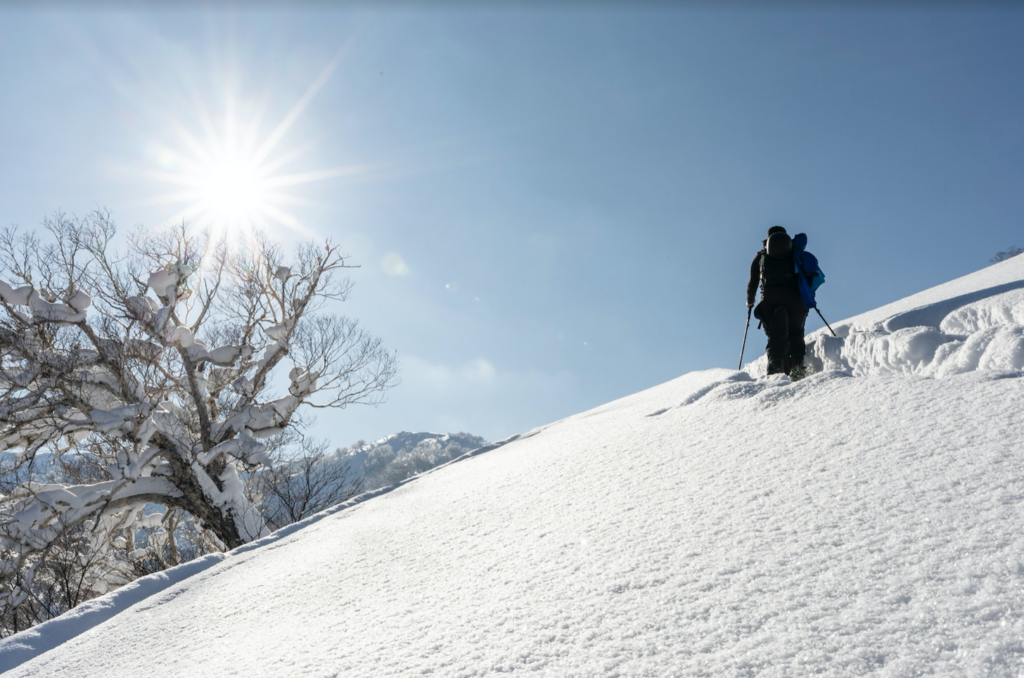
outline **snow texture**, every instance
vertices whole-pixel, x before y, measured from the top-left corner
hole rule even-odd
[[[362,497],[240,549],[144,579],[0,644],[0,667],[15,676],[245,675],[250,676],[485,676],[502,674],[568,676],[1020,676],[1024,668],[1024,384],[1018,348],[1024,305],[1024,256],[834,326],[840,339],[810,338],[823,370],[793,384],[785,375],[755,380],[748,371],[701,371],[479,450],[403,484]]]
[[[5,281],[0,280],[0,301],[15,306],[28,306],[30,296],[35,290],[30,286],[23,286],[18,288],[14,288]]]
[[[153,272],[148,279],[148,287],[159,297],[165,299],[173,299],[173,294],[181,281],[185,280],[192,272],[192,267],[180,262],[178,262],[170,267]]]
[[[70,305],[46,300],[31,286],[23,286],[15,289],[5,281],[0,280],[0,302],[13,306],[27,306],[32,311],[30,316],[18,310],[17,315],[27,322],[31,322],[35,319],[48,322],[69,323],[77,323],[86,319],[86,310],[91,304],[91,298],[87,293],[80,291],[75,294],[70,301]]]

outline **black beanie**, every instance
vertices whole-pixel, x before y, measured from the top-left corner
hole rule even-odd
[[[769,237],[775,233],[786,233],[786,230],[783,226],[776,225],[769,228],[767,233],[768,237]]]

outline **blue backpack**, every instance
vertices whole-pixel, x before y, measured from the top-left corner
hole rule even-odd
[[[797,276],[798,285],[804,306],[809,310],[816,307],[815,292],[825,282],[825,276],[815,256],[805,251],[808,237],[804,234],[798,234],[793,239],[793,255]]]

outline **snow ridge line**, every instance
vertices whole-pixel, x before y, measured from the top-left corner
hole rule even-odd
[[[696,391],[688,396],[678,407],[685,407],[691,405],[698,401],[722,385],[754,381],[750,375],[743,372],[738,373],[722,380],[714,382]]]
[[[0,641],[0,674],[7,672],[91,630],[132,606],[150,599],[176,585],[221,563],[241,555],[277,542],[314,523],[396,489],[448,466],[499,448],[517,440],[530,438],[546,430],[545,426],[474,449],[446,463],[389,486],[366,492],[298,522],[284,527],[264,537],[225,553],[210,554],[166,570],[142,577],[110,593],[84,603],[62,615]]]
[[[967,305],[1012,291],[1024,288],[1024,280],[1018,280],[978,290],[940,301],[916,307],[896,314],[882,321],[882,326],[891,333],[903,329],[919,326],[930,326],[939,327],[941,320],[951,313]]]

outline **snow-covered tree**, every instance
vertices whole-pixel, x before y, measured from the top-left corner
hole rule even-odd
[[[7,477],[21,480],[0,485],[0,589],[12,609],[27,599],[34,578],[69,538],[87,541],[100,560],[122,548],[131,557],[139,534],[160,547],[187,517],[221,548],[233,548],[267,533],[268,525],[246,493],[246,478],[271,463],[267,442],[297,424],[300,408],[342,408],[355,403],[376,403],[395,381],[397,358],[351,320],[325,311],[325,302],[345,300],[351,283],[338,275],[350,265],[336,244],[300,246],[289,266],[280,248],[259,235],[235,250],[183,227],[131,234],[124,253],[115,253],[115,228],[108,213],[98,211],[81,220],[58,215],[44,223],[48,238],[12,229],[0,230],[0,449]],[[22,473],[45,457],[53,463],[75,457],[94,470],[79,482],[53,482],[52,476]],[[85,589],[100,592],[124,575],[112,562],[92,569]]]
[[[997,263],[1024,253],[1024,249],[1021,248],[1015,245],[1011,245],[1004,251],[996,252],[998,253],[989,260],[994,263]]]

